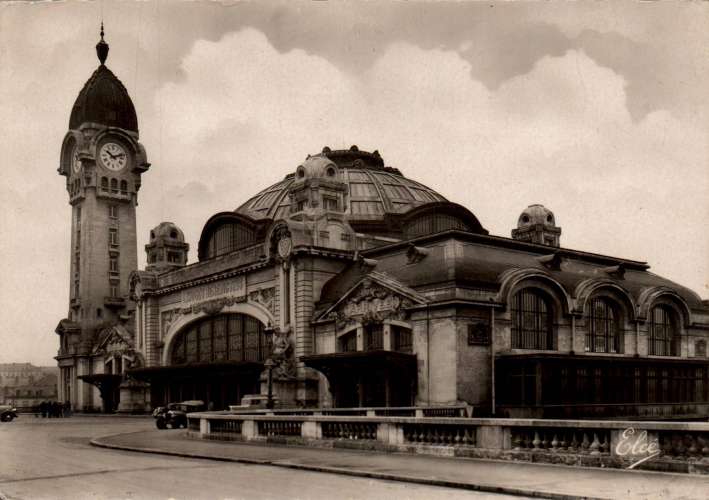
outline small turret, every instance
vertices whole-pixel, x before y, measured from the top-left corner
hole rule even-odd
[[[183,232],[172,222],[162,222],[150,232],[150,241],[145,247],[147,255],[147,271],[154,271],[160,273],[172,270],[186,265],[189,246],[185,241]]]
[[[534,204],[527,207],[519,216],[517,228],[512,230],[512,238],[516,240],[556,247],[560,247],[560,240],[561,228],[555,225],[554,213],[540,204]]]

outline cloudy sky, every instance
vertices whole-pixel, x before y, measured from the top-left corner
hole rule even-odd
[[[5,3],[0,6],[0,156],[4,174],[0,197],[0,304],[0,360],[53,364],[58,342],[53,328],[68,310],[70,213],[64,179],[57,174],[60,148],[75,97],[98,63],[94,50],[102,15],[111,49],[107,64],[127,87],[137,109],[141,138],[153,167],[143,177],[138,210],[139,261],[150,228],[167,219],[180,225],[194,249],[204,221],[215,212],[234,209],[254,193],[292,172],[305,156],[324,147],[378,149],[388,164],[472,210],[490,233],[508,237],[522,208],[539,202],[554,210],[565,247],[650,262],[652,271],[683,284],[709,299],[709,66],[709,2],[408,2],[287,2],[107,2]]]

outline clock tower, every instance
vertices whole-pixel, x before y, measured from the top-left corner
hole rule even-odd
[[[60,338],[60,348],[57,358],[60,369],[59,398],[63,401],[69,401],[75,410],[92,410],[101,406],[96,388],[85,381],[92,375],[105,373],[103,362],[95,357],[102,332],[112,325],[129,325],[128,318],[133,309],[129,296],[129,274],[137,268],[136,207],[141,175],[149,169],[145,150],[139,141],[137,117],[134,106],[124,85],[105,64],[110,48],[105,41],[102,23],[100,40],[95,47],[100,64],[81,90],[72,108],[68,130],[61,147],[59,174],[65,177],[71,214],[69,298],[68,316],[59,323],[56,331]]]

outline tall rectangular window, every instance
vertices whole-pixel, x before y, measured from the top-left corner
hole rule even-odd
[[[118,264],[118,259],[115,257],[111,257],[109,263],[109,268],[110,272],[117,272],[119,271]]]
[[[673,356],[679,355],[679,348],[680,344],[679,329],[672,310],[666,306],[661,305],[653,308],[650,313],[649,330],[649,337],[648,342],[650,355]]]
[[[109,205],[108,208],[109,213],[109,217],[113,219],[117,219],[118,217],[118,206],[116,205]]]
[[[550,350],[554,349],[554,340],[552,307],[549,299],[539,291],[531,289],[525,289],[516,293],[512,300],[511,314],[513,322],[512,329],[512,348],[519,349],[529,349]]]
[[[332,211],[337,211],[338,209],[338,200],[335,198],[331,197],[323,196],[323,207],[325,210]]]
[[[109,245],[112,246],[118,246],[119,242],[118,241],[118,233],[117,229],[113,228],[109,228]]]
[[[365,350],[379,350],[383,349],[383,325],[380,323],[373,323],[366,325],[364,330],[365,336],[364,338],[365,342],[364,344]]]
[[[339,352],[357,352],[357,331],[355,330],[341,336],[338,340],[339,348]]]

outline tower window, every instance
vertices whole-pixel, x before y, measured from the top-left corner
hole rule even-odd
[[[108,207],[109,213],[109,217],[113,219],[117,219],[118,217],[118,206],[116,205],[109,205]]]
[[[115,298],[119,297],[118,285],[111,285],[110,288],[110,297]]]
[[[122,180],[120,182],[120,188],[121,194],[126,195],[127,195],[127,189],[128,191],[127,182],[128,181]]]
[[[108,184],[108,180],[106,177],[102,177],[101,180],[101,189],[104,191],[108,191],[109,187]]]
[[[117,272],[119,271],[118,266],[118,259],[115,257],[111,257],[109,263],[109,268],[110,272]]]
[[[117,246],[119,245],[118,238],[118,233],[117,229],[113,228],[109,228],[109,244],[112,246]]]
[[[117,179],[113,178],[112,178],[110,182],[111,190],[112,193],[117,193],[118,191],[118,183]]]
[[[324,196],[323,199],[323,207],[325,210],[332,211],[337,211],[338,209],[338,201],[336,198]]]

